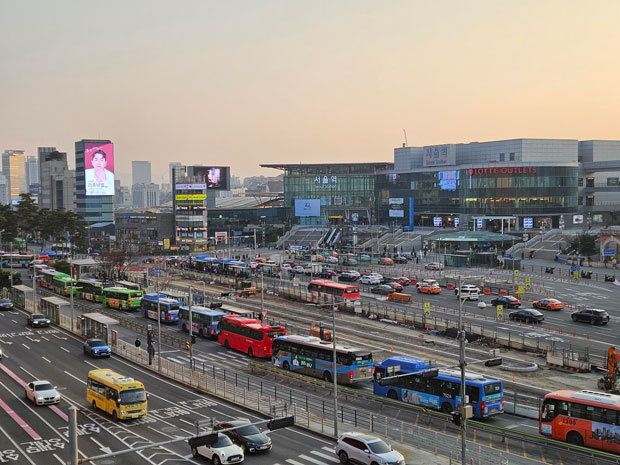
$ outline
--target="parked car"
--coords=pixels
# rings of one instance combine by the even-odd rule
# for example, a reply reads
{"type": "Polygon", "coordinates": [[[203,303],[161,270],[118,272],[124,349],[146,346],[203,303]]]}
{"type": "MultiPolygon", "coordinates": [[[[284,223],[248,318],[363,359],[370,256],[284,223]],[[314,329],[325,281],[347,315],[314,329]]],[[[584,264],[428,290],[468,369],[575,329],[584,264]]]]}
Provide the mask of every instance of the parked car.
{"type": "Polygon", "coordinates": [[[480,289],[474,285],[463,285],[460,292],[458,288],[455,288],[455,295],[460,296],[465,300],[479,300],[480,289]]]}
{"type": "Polygon", "coordinates": [[[305,269],[304,268],[303,266],[299,265],[298,265],[293,268],[293,271],[298,274],[304,274],[305,269]]]}
{"type": "Polygon", "coordinates": [[[60,396],[55,387],[48,381],[39,380],[37,381],[33,381],[25,385],[25,397],[36,405],[41,405],[56,404],[60,402],[60,396]]]}
{"type": "Polygon", "coordinates": [[[365,284],[372,285],[376,285],[380,284],[381,280],[376,276],[372,275],[364,275],[359,278],[360,283],[365,284]]]}
{"type": "Polygon", "coordinates": [[[572,312],[571,319],[576,322],[584,322],[592,324],[596,324],[605,325],[610,321],[610,315],[605,310],[597,309],[583,309],[573,313],[572,312]]]}
{"type": "Polygon", "coordinates": [[[0,310],[12,310],[13,308],[13,304],[11,300],[9,299],[0,299],[0,310]]]}
{"type": "Polygon", "coordinates": [[[391,286],[387,284],[382,284],[371,288],[371,293],[376,294],[384,295],[388,295],[391,293],[395,292],[394,288],[391,286]]]}
{"type": "Polygon", "coordinates": [[[433,271],[440,270],[444,269],[444,265],[440,263],[436,262],[430,262],[426,264],[425,263],[424,268],[425,270],[429,270],[433,271]]]}
{"type": "Polygon", "coordinates": [[[520,300],[513,296],[505,295],[507,296],[500,296],[495,298],[491,300],[491,305],[495,306],[502,305],[506,308],[519,308],[521,304],[520,300]]]}
{"type": "Polygon", "coordinates": [[[393,281],[397,282],[403,286],[409,286],[411,282],[410,279],[404,276],[394,279],[396,280],[393,281]]]}
{"type": "Polygon", "coordinates": [[[50,325],[50,320],[43,314],[38,313],[34,313],[34,314],[28,316],[27,319],[27,323],[29,326],[36,327],[49,327],[50,325]]]}
{"type": "Polygon", "coordinates": [[[241,447],[233,443],[231,439],[224,433],[218,433],[217,442],[211,445],[193,446],[191,439],[189,442],[192,453],[193,456],[197,458],[202,456],[208,459],[215,465],[225,465],[242,463],[244,459],[244,453],[241,447]]]}
{"type": "Polygon", "coordinates": [[[327,279],[331,279],[337,276],[339,276],[338,275],[337,271],[329,269],[323,269],[319,275],[322,278],[327,279]]]}
{"type": "Polygon", "coordinates": [[[361,254],[359,258],[361,262],[370,262],[371,260],[371,259],[370,255],[365,254],[361,254]]]}
{"type": "Polygon", "coordinates": [[[560,310],[564,308],[564,303],[556,299],[550,298],[546,298],[544,299],[536,300],[532,302],[533,307],[540,309],[547,310],[560,310]]]}
{"type": "Polygon", "coordinates": [[[89,355],[92,357],[111,357],[111,348],[101,339],[90,338],[92,339],[88,339],[84,342],[83,349],[84,354],[89,355]]]}
{"type": "Polygon", "coordinates": [[[395,450],[388,444],[379,438],[365,433],[349,432],[342,434],[338,439],[335,450],[341,464],[355,463],[362,465],[386,464],[395,465],[405,465],[405,460],[403,455],[399,452],[395,450]]]}
{"type": "Polygon", "coordinates": [[[541,323],[544,319],[544,315],[539,311],[535,309],[520,309],[509,314],[509,319],[513,321],[522,321],[528,323],[541,323]]]}
{"type": "Polygon", "coordinates": [[[360,276],[359,277],[359,273],[355,273],[350,271],[343,271],[339,276],[339,281],[350,282],[354,282],[358,280],[360,276]]]}
{"type": "Polygon", "coordinates": [[[404,288],[400,283],[396,282],[389,282],[391,283],[387,283],[387,285],[392,287],[393,288],[395,292],[402,292],[404,288]]]}
{"type": "Polygon", "coordinates": [[[408,259],[404,256],[398,255],[393,258],[394,263],[399,264],[404,264],[408,263],[408,259]]]}
{"type": "Polygon", "coordinates": [[[269,451],[272,447],[272,440],[256,426],[245,420],[235,420],[216,423],[214,427],[215,431],[233,428],[223,432],[226,435],[236,444],[243,449],[244,453],[263,452],[269,451]]]}
{"type": "Polygon", "coordinates": [[[423,283],[419,286],[417,286],[417,293],[434,294],[440,294],[441,292],[441,287],[436,283],[423,283]]]}
{"type": "Polygon", "coordinates": [[[330,256],[325,258],[327,263],[336,264],[338,263],[338,258],[334,256],[330,256]]]}
{"type": "Polygon", "coordinates": [[[342,261],[342,265],[345,266],[357,266],[358,264],[358,260],[354,258],[346,258],[342,261]]]}
{"type": "Polygon", "coordinates": [[[394,261],[390,258],[386,257],[380,258],[379,265],[384,265],[389,266],[394,265],[394,261]]]}

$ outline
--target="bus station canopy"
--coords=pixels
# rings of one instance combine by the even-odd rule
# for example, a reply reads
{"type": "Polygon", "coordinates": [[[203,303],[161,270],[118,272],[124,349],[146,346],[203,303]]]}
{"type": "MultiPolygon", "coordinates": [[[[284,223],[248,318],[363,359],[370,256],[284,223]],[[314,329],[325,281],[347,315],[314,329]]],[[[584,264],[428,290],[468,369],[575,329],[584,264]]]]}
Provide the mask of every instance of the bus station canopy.
{"type": "Polygon", "coordinates": [[[520,240],[519,238],[512,235],[495,233],[487,231],[471,231],[467,232],[457,232],[447,233],[429,237],[428,239],[433,241],[452,242],[482,242],[486,243],[493,242],[507,242],[520,240]]]}

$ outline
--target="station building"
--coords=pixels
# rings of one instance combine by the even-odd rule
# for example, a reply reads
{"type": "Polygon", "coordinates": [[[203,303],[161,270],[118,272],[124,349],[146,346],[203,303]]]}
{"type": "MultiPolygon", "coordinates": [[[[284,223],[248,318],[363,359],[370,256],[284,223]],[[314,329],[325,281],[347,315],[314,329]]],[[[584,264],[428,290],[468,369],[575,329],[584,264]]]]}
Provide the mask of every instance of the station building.
{"type": "Polygon", "coordinates": [[[260,165],[284,170],[284,204],[289,218],[296,217],[300,224],[384,224],[412,229],[417,226],[436,227],[458,227],[506,232],[512,230],[556,228],[582,224],[592,225],[613,222],[618,213],[620,185],[620,141],[580,141],[572,139],[521,139],[395,148],[393,163],[260,165]]]}

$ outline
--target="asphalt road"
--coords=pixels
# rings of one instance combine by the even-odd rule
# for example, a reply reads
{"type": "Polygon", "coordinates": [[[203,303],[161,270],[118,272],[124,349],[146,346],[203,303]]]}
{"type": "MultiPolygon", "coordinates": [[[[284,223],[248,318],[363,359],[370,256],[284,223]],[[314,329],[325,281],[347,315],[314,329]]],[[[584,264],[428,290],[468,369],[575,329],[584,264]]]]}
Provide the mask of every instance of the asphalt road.
{"type": "MultiPolygon", "coordinates": [[[[30,331],[24,325],[25,317],[20,311],[0,312],[1,339],[5,355],[0,364],[0,463],[43,465],[65,463],[67,444],[67,407],[72,404],[78,408],[79,435],[78,439],[80,458],[162,441],[179,436],[188,436],[196,433],[195,422],[236,418],[247,418],[253,421],[262,419],[250,412],[204,396],[184,387],[156,376],[114,356],[109,359],[90,359],[82,354],[81,341],[55,328],[30,331]],[[85,395],[85,382],[88,371],[96,368],[111,368],[121,373],[143,381],[149,393],[149,414],[142,419],[117,424],[100,411],[95,412],[87,405],[85,395]],[[59,389],[62,399],[58,406],[35,406],[24,398],[23,384],[35,379],[47,379],[59,389]]],[[[275,444],[272,450],[266,454],[247,456],[245,464],[270,465],[296,462],[306,465],[333,462],[333,441],[294,428],[268,432],[275,444]]],[[[192,458],[187,443],[182,441],[162,447],[150,449],[117,457],[97,460],[96,464],[143,464],[158,465],[180,463],[206,463],[192,458]]]]}

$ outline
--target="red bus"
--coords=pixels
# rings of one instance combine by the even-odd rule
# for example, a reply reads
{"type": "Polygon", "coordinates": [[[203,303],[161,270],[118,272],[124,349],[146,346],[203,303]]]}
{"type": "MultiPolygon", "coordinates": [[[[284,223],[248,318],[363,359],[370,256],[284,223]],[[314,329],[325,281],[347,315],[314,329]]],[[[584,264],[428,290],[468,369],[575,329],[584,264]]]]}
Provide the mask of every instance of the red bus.
{"type": "Polygon", "coordinates": [[[340,297],[346,300],[356,300],[360,298],[359,286],[355,285],[333,282],[335,281],[321,279],[311,280],[308,286],[308,291],[315,295],[340,297]]]}
{"type": "Polygon", "coordinates": [[[220,332],[218,336],[218,342],[227,348],[231,348],[248,354],[248,357],[271,358],[272,354],[272,342],[277,337],[285,335],[285,328],[281,326],[275,327],[265,324],[256,319],[248,318],[244,318],[238,315],[225,315],[220,322],[220,332]]]}
{"type": "Polygon", "coordinates": [[[546,394],[541,410],[539,422],[539,433],[546,436],[557,440],[566,441],[572,444],[594,448],[615,453],[620,453],[620,396],[601,392],[582,390],[583,391],[560,390],[546,394]]]}

